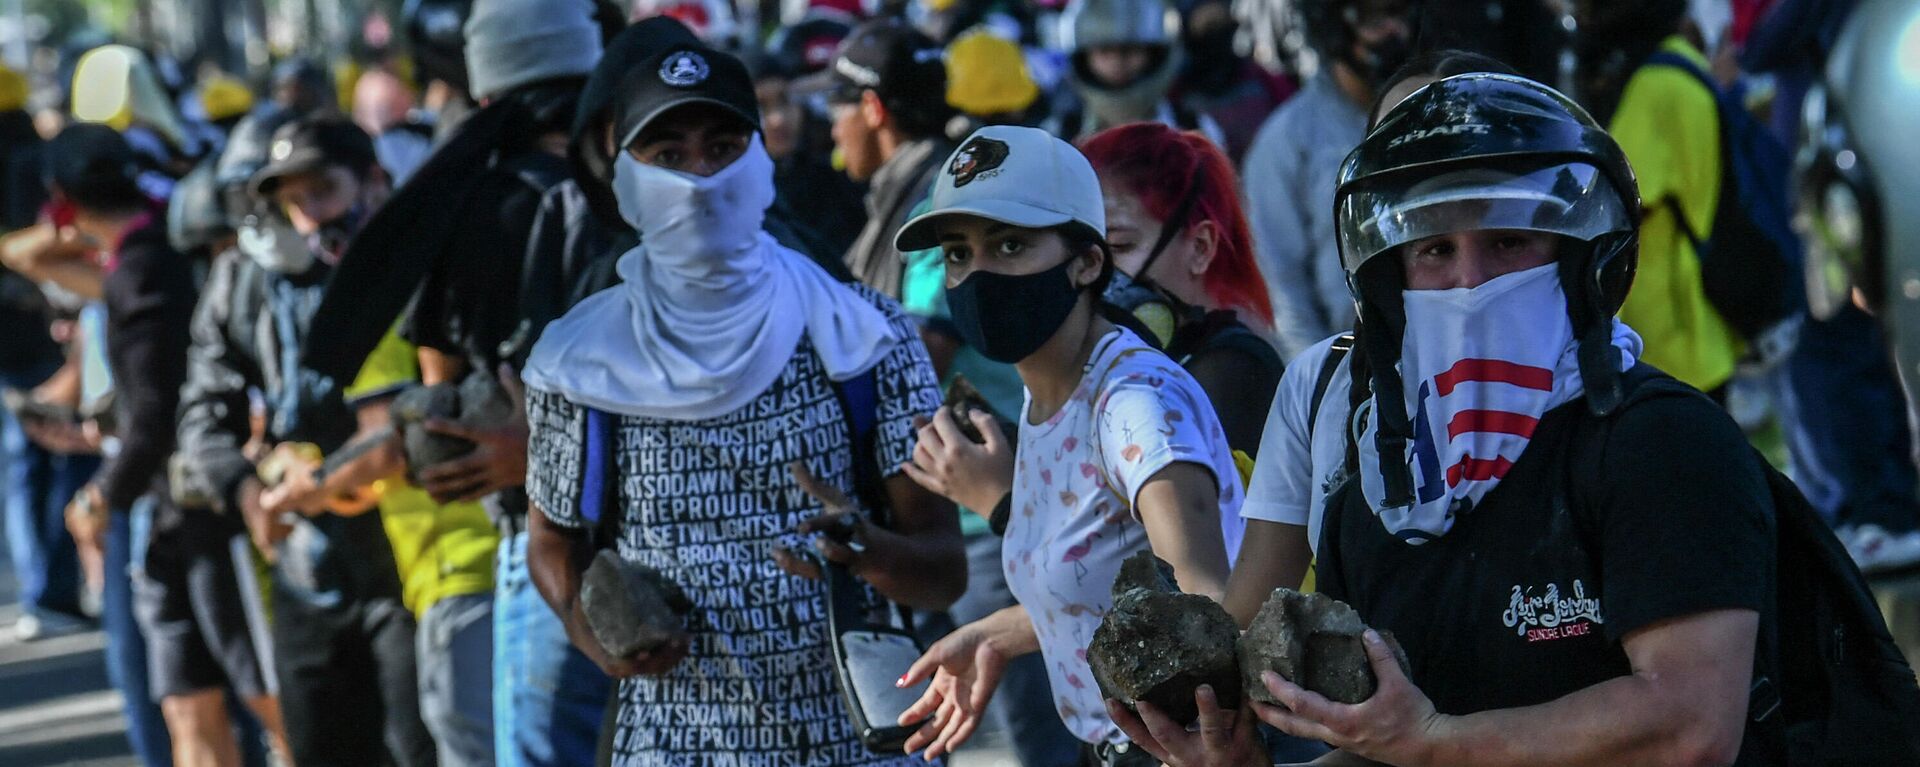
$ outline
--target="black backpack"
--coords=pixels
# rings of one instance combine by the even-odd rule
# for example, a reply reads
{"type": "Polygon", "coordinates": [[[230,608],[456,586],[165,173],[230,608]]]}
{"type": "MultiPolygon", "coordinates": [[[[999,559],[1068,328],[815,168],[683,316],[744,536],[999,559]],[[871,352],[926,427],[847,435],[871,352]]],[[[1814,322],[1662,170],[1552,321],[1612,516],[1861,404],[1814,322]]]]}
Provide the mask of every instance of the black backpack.
{"type": "MultiPolygon", "coordinates": [[[[1748,728],[1769,728],[1782,734],[1789,765],[1920,765],[1920,689],[1914,671],[1891,636],[1876,601],[1853,560],[1794,483],[1755,451],[1754,456],[1765,474],[1774,506],[1776,534],[1776,673],[1755,678],[1750,699],[1748,728]]],[[[1705,397],[1696,390],[1664,374],[1626,374],[1627,398],[1611,418],[1587,418],[1565,453],[1570,481],[1560,485],[1562,492],[1589,475],[1570,468],[1591,465],[1604,446],[1613,417],[1639,403],[1667,396],[1705,397]]]]}
{"type": "Polygon", "coordinates": [[[1720,129],[1720,194],[1709,237],[1702,239],[1672,196],[1659,202],[1668,209],[1699,258],[1703,290],[1712,307],[1751,345],[1751,356],[1768,363],[1783,358],[1793,345],[1797,320],[1805,314],[1806,297],[1802,274],[1804,258],[1803,246],[1791,227],[1792,212],[1789,194],[1790,151],[1748,113],[1737,94],[1724,90],[1704,71],[1679,54],[1662,51],[1648,58],[1647,65],[1677,68],[1699,81],[1715,98],[1720,129]]]}

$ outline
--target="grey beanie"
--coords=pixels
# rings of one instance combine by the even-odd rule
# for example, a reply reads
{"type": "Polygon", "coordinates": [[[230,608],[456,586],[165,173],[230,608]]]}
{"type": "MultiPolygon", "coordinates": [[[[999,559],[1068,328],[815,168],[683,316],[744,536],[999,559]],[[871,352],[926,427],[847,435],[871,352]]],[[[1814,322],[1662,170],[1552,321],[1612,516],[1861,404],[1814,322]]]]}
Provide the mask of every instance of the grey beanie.
{"type": "Polygon", "coordinates": [[[592,18],[594,9],[590,0],[475,0],[464,30],[471,96],[478,100],[497,96],[518,86],[559,77],[589,75],[602,53],[601,30],[592,18]]]}

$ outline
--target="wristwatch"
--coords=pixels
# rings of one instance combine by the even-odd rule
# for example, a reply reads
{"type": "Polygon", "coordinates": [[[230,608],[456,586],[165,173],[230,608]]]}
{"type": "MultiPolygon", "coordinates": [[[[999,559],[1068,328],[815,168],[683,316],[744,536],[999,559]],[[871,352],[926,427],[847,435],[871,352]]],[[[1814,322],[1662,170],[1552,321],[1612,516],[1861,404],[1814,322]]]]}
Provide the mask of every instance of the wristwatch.
{"type": "Polygon", "coordinates": [[[1009,492],[995,505],[989,517],[990,530],[994,535],[1003,536],[1010,519],[1011,509],[1011,493],[1009,492]]]}

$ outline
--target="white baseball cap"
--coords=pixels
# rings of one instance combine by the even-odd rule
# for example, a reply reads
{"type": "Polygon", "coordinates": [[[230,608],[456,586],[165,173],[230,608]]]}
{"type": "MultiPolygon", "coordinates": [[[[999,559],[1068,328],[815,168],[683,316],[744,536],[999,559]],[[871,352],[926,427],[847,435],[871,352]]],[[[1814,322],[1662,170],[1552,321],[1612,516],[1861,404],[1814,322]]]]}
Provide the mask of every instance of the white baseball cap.
{"type": "Polygon", "coordinates": [[[1024,228],[1042,229],[1072,222],[1084,224],[1105,238],[1105,206],[1097,177],[1088,160],[1072,145],[1041,129],[1013,126],[987,126],[974,131],[948,159],[935,182],[928,211],[909,220],[895,236],[895,248],[903,253],[937,247],[936,225],[940,219],[957,215],[972,215],[1024,228]]]}

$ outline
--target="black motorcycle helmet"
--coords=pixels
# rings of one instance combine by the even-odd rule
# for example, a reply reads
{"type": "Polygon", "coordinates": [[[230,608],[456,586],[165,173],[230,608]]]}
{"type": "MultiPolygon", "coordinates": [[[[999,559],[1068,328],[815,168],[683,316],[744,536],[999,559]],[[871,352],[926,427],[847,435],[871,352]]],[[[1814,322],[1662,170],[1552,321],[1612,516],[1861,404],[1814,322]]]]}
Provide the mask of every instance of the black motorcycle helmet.
{"type": "Polygon", "coordinates": [[[1477,73],[1446,78],[1419,89],[1392,109],[1341,165],[1335,201],[1340,253],[1358,318],[1359,352],[1354,369],[1356,400],[1370,387],[1376,401],[1377,447],[1384,457],[1387,505],[1412,503],[1412,481],[1402,456],[1412,434],[1397,364],[1406,323],[1401,298],[1405,278],[1397,247],[1429,236],[1481,229],[1522,229],[1557,234],[1561,243],[1557,264],[1578,349],[1579,367],[1589,408],[1602,416],[1618,406],[1622,398],[1617,351],[1611,342],[1612,322],[1631,286],[1637,260],[1640,201],[1632,169],[1616,141],[1576,103],[1545,85],[1512,75],[1477,73]]]}
{"type": "Polygon", "coordinates": [[[237,229],[245,224],[248,217],[257,213],[262,204],[248,192],[248,184],[254,173],[268,162],[272,136],[279,127],[292,119],[292,112],[269,103],[256,109],[237,123],[214,166],[212,181],[228,226],[237,229]]]}

